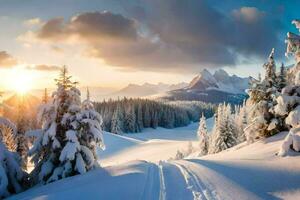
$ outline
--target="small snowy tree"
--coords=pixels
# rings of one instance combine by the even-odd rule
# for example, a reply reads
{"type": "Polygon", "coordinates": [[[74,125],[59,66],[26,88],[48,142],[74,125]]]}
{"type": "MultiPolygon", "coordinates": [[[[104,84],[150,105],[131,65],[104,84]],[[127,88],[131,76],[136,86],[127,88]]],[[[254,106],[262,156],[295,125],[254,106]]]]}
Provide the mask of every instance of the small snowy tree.
{"type": "Polygon", "coordinates": [[[287,84],[287,79],[286,70],[284,65],[282,62],[282,65],[281,65],[279,74],[277,78],[277,83],[279,92],[281,92],[281,91],[287,84]]]}
{"type": "Polygon", "coordinates": [[[202,117],[200,119],[199,126],[197,134],[199,139],[199,145],[200,149],[199,156],[206,155],[208,152],[208,135],[206,123],[206,119],[204,115],[202,113],[202,117]]]}
{"type": "Polygon", "coordinates": [[[237,144],[237,136],[233,120],[232,118],[231,109],[230,105],[222,104],[224,105],[219,105],[218,110],[218,115],[217,124],[215,129],[211,136],[211,141],[209,145],[209,153],[217,153],[224,150],[234,146],[237,144]]]}

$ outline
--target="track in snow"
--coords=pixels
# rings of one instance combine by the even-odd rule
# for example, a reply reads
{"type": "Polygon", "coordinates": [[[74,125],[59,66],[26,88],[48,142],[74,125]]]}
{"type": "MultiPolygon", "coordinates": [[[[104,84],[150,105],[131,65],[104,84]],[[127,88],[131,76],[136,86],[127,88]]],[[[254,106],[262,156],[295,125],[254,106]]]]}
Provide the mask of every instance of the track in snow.
{"type": "Polygon", "coordinates": [[[197,175],[184,164],[176,161],[170,162],[165,162],[161,161],[159,164],[160,180],[160,200],[171,200],[176,199],[193,200],[191,199],[198,200],[214,200],[218,198],[214,191],[209,189],[199,178],[197,175]]]}
{"type": "Polygon", "coordinates": [[[179,162],[173,162],[180,170],[185,179],[187,185],[189,190],[192,192],[194,199],[195,200],[214,200],[218,199],[218,197],[215,192],[215,191],[208,188],[201,180],[193,171],[189,169],[188,165],[185,165],[179,162]]]}
{"type": "Polygon", "coordinates": [[[149,200],[158,199],[160,194],[160,182],[159,178],[160,175],[158,166],[155,164],[147,161],[148,165],[147,175],[143,192],[141,198],[143,200],[149,200]]]}

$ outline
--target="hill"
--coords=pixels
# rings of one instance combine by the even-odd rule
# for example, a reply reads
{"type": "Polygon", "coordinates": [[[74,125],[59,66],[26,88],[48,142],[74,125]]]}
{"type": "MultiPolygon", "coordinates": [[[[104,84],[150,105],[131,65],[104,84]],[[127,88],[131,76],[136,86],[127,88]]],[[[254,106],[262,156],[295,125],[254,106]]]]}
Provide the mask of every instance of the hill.
{"type": "Polygon", "coordinates": [[[43,186],[36,187],[27,191],[11,197],[8,199],[121,199],[220,199],[224,200],[243,199],[297,199],[300,194],[300,170],[298,166],[300,162],[300,156],[282,157],[275,156],[279,146],[287,133],[281,133],[267,139],[262,140],[249,145],[244,143],[220,153],[203,157],[197,157],[196,155],[184,160],[174,160],[155,162],[149,161],[165,159],[161,157],[175,150],[174,146],[181,147],[187,141],[151,140],[123,149],[123,162],[119,163],[118,159],[110,166],[95,170],[85,174],[68,178],[43,186]],[[147,161],[139,161],[136,159],[144,159],[147,161]],[[137,152],[133,155],[129,152],[137,152]]]}

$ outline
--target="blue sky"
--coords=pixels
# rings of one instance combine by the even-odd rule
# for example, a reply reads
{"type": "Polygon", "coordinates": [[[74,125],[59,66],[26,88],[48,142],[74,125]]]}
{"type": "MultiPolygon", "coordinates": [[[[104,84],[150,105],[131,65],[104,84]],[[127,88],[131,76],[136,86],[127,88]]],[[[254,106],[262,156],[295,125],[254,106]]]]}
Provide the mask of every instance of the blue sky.
{"type": "MultiPolygon", "coordinates": [[[[9,62],[9,66],[5,66],[6,62],[0,62],[0,70],[7,76],[12,73],[12,69],[20,68],[19,73],[30,70],[34,87],[45,87],[53,84],[52,78],[57,74],[57,66],[65,65],[69,66],[71,73],[84,85],[112,87],[121,87],[129,83],[158,82],[164,82],[173,83],[190,80],[193,76],[204,68],[214,71],[219,68],[223,68],[230,72],[243,76],[254,76],[262,71],[262,65],[266,60],[270,51],[274,46],[278,65],[282,62],[289,64],[293,63],[293,59],[284,57],[285,45],[285,36],[288,31],[297,32],[290,20],[299,18],[300,1],[292,0],[245,0],[239,1],[229,0],[225,1],[213,0],[208,1],[198,0],[167,0],[163,1],[155,0],[56,0],[49,1],[38,0],[0,0],[0,33],[1,51],[4,57],[8,55],[17,62],[9,62]]],[[[4,79],[0,87],[5,87],[4,79]]]]}

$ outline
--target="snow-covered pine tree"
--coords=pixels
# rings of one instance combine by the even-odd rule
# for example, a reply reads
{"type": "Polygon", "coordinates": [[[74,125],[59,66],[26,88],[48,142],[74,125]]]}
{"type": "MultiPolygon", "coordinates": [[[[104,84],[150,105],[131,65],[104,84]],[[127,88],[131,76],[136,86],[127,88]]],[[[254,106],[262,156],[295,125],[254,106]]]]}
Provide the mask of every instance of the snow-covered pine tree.
{"type": "Polygon", "coordinates": [[[7,126],[2,124],[1,126],[0,124],[0,139],[5,146],[6,146],[7,150],[14,152],[15,152],[17,148],[16,139],[16,135],[13,130],[13,129],[7,126]]]}
{"type": "Polygon", "coordinates": [[[142,106],[140,102],[138,102],[136,109],[136,114],[137,118],[136,116],[137,130],[138,128],[137,132],[141,132],[143,128],[143,119],[142,106]]]}
{"type": "Polygon", "coordinates": [[[211,136],[211,138],[209,146],[209,153],[217,153],[224,150],[234,146],[237,144],[237,136],[233,120],[232,118],[231,107],[228,103],[228,105],[224,104],[220,104],[218,108],[218,115],[217,124],[211,136]]]}
{"type": "Polygon", "coordinates": [[[267,87],[268,89],[273,87],[277,87],[276,80],[276,67],[274,59],[274,48],[273,48],[269,56],[268,62],[264,64],[265,72],[265,76],[264,83],[267,87]]]}
{"type": "Polygon", "coordinates": [[[249,96],[250,96],[249,100],[252,108],[250,110],[250,124],[245,128],[245,132],[248,142],[253,142],[255,138],[268,137],[277,133],[281,131],[285,128],[284,124],[281,119],[276,116],[273,109],[277,103],[276,98],[279,94],[279,88],[276,76],[276,68],[274,58],[274,49],[272,49],[268,62],[264,64],[264,66],[266,73],[265,78],[261,82],[257,81],[253,81],[249,90],[248,91],[249,96]]]}
{"type": "Polygon", "coordinates": [[[25,114],[26,114],[26,109],[24,103],[24,96],[22,95],[21,94],[18,98],[18,111],[16,124],[17,130],[16,139],[17,145],[16,150],[20,156],[22,160],[22,168],[26,170],[27,168],[28,158],[27,153],[28,155],[29,145],[29,141],[25,134],[28,129],[29,120],[28,119],[25,114]]]}
{"type": "Polygon", "coordinates": [[[93,105],[88,98],[81,106],[80,92],[76,87],[76,82],[71,81],[72,77],[68,75],[67,67],[63,67],[58,79],[56,79],[57,85],[57,90],[53,93],[51,101],[42,107],[38,116],[40,117],[39,121],[42,121],[42,129],[38,131],[39,133],[34,143],[32,148],[29,152],[35,164],[35,168],[31,173],[31,179],[33,184],[40,183],[48,183],[63,178],[77,174],[82,173],[91,169],[98,163],[94,162],[96,158],[95,149],[96,146],[103,143],[101,128],[101,117],[93,110],[93,105]]]}
{"type": "Polygon", "coordinates": [[[118,103],[112,117],[111,128],[111,132],[117,134],[122,134],[123,132],[123,121],[122,117],[123,118],[120,106],[118,103]]]}
{"type": "MultiPolygon", "coordinates": [[[[16,152],[8,150],[9,147],[13,150],[17,147],[16,146],[9,143],[7,147],[5,144],[9,141],[5,141],[3,135],[2,136],[0,140],[0,199],[8,196],[13,193],[17,193],[23,190],[21,185],[22,185],[24,174],[26,174],[22,171],[21,164],[21,159],[17,153],[16,152]]],[[[9,131],[10,130],[15,130],[11,127],[15,127],[10,121],[6,119],[1,117],[0,120],[0,126],[3,127],[7,127],[9,131]]],[[[3,134],[3,128],[2,130],[1,128],[1,134],[3,134]]]]}
{"type": "Polygon", "coordinates": [[[246,141],[246,138],[244,130],[247,126],[247,121],[248,123],[247,116],[247,111],[246,102],[245,100],[242,106],[241,106],[236,114],[236,118],[235,120],[237,132],[237,137],[238,143],[240,143],[246,141]]]}
{"type": "MultiPolygon", "coordinates": [[[[99,113],[95,111],[94,106],[90,99],[89,90],[87,90],[87,99],[83,101],[82,106],[82,110],[80,116],[77,120],[79,120],[79,124],[81,127],[76,134],[79,145],[80,143],[80,147],[77,151],[76,156],[76,162],[74,170],[81,174],[92,169],[93,168],[99,166],[98,162],[97,149],[98,148],[104,149],[105,147],[103,138],[102,127],[101,129],[102,122],[102,118],[99,113]]],[[[62,150],[66,149],[67,152],[68,150],[66,147],[62,150]]],[[[72,143],[72,138],[70,142],[72,143]]],[[[67,158],[68,156],[66,151],[67,158]]],[[[68,137],[68,131],[67,134],[68,137]]]]}
{"type": "MultiPolygon", "coordinates": [[[[286,41],[287,45],[287,50],[286,55],[290,54],[294,54],[295,56],[296,63],[293,68],[293,71],[297,72],[295,77],[292,79],[294,82],[282,89],[281,95],[277,99],[278,104],[275,107],[275,113],[285,118],[285,123],[289,126],[290,130],[283,143],[282,144],[278,154],[282,156],[287,155],[290,149],[292,149],[299,152],[300,150],[300,71],[298,70],[300,62],[300,36],[289,32],[287,35],[288,37],[286,41]]],[[[294,20],[292,23],[296,25],[300,32],[300,20],[294,20]]]]}
{"type": "Polygon", "coordinates": [[[199,126],[197,134],[199,141],[199,146],[200,150],[199,152],[199,156],[206,155],[208,152],[208,147],[209,143],[208,134],[206,123],[206,119],[203,113],[200,119],[199,126]]]}
{"type": "Polygon", "coordinates": [[[281,91],[287,84],[287,79],[286,70],[284,64],[285,63],[282,63],[280,69],[279,76],[278,74],[277,79],[278,91],[281,92],[281,91]]]}
{"type": "Polygon", "coordinates": [[[136,117],[134,109],[132,105],[129,105],[127,108],[126,112],[125,113],[125,122],[124,120],[125,131],[131,133],[135,133],[137,129],[136,128],[136,117]]]}

